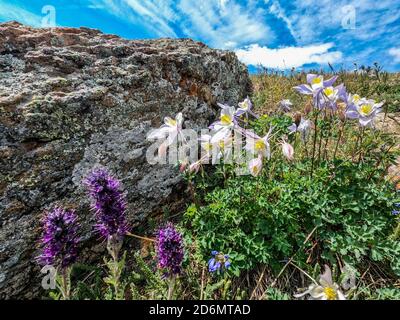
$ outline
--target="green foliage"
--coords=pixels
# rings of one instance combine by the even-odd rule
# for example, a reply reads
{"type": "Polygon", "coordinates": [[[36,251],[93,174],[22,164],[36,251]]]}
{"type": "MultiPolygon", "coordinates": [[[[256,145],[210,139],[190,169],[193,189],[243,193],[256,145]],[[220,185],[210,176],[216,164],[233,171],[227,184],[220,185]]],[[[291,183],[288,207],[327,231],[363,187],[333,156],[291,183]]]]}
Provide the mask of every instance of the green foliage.
{"type": "Polygon", "coordinates": [[[370,300],[400,300],[400,288],[386,287],[376,289],[372,289],[367,287],[361,287],[357,292],[355,298],[359,299],[370,300]]]}
{"type": "Polygon", "coordinates": [[[289,300],[291,299],[289,295],[288,294],[281,291],[281,290],[274,288],[270,287],[266,290],[264,298],[267,300],[289,300]]]}
{"type": "Polygon", "coordinates": [[[120,300],[124,298],[125,284],[121,280],[121,276],[125,266],[126,256],[126,251],[122,257],[122,258],[118,260],[114,259],[110,259],[108,260],[104,259],[105,264],[108,270],[108,275],[104,278],[104,282],[109,286],[109,288],[107,296],[109,299],[120,300]]]}
{"type": "Polygon", "coordinates": [[[132,274],[130,278],[130,286],[133,299],[166,299],[167,295],[168,287],[166,281],[163,280],[159,271],[154,272],[154,269],[149,266],[140,255],[139,253],[135,253],[134,256],[136,264],[136,267],[132,274]]]}
{"type": "MultiPolygon", "coordinates": [[[[229,254],[232,260],[231,272],[237,276],[241,270],[250,270],[261,263],[265,263],[277,270],[282,266],[281,261],[287,259],[302,247],[302,243],[313,229],[318,227],[307,246],[315,245],[310,253],[315,260],[321,260],[334,264],[338,256],[350,264],[361,264],[364,258],[392,263],[393,271],[400,274],[397,265],[400,248],[398,241],[390,239],[396,222],[391,212],[394,201],[394,192],[392,186],[381,179],[381,170],[371,167],[371,163],[365,162],[359,164],[348,161],[337,161],[333,163],[321,164],[311,179],[307,172],[307,163],[288,164],[283,162],[277,164],[258,177],[240,176],[228,180],[224,188],[217,188],[206,196],[206,204],[201,207],[191,206],[184,215],[187,232],[194,234],[199,248],[205,257],[213,250],[219,250],[229,254]],[[336,166],[335,175],[331,170],[336,166]]],[[[300,265],[305,265],[307,257],[302,249],[295,258],[300,265]]]]}
{"type": "MultiPolygon", "coordinates": [[[[137,252],[129,252],[120,259],[104,260],[104,266],[75,265],[72,275],[72,299],[245,299],[260,291],[258,298],[272,300],[290,300],[295,289],[289,279],[284,285],[275,285],[282,272],[291,268],[308,276],[306,280],[319,279],[324,263],[331,267],[334,282],[340,284],[350,299],[400,299],[400,292],[390,281],[400,275],[400,218],[391,214],[395,203],[400,202],[400,193],[395,193],[392,183],[385,179],[389,165],[393,164],[399,152],[393,150],[398,142],[394,136],[369,128],[362,128],[340,116],[340,112],[320,111],[309,108],[301,114],[313,123],[306,138],[298,133],[288,135],[288,128],[294,121],[290,116],[280,113],[270,113],[254,120],[244,117],[240,119],[244,129],[252,129],[260,136],[264,136],[273,128],[269,141],[271,145],[271,159],[264,158],[261,174],[256,177],[238,174],[235,165],[222,163],[214,168],[201,167],[199,173],[187,170],[184,174],[191,202],[183,215],[179,228],[184,235],[185,255],[182,274],[176,278],[166,278],[157,267],[154,251],[145,259],[137,252]],[[207,262],[213,249],[228,255],[232,266],[223,272],[210,274],[207,269],[207,262]],[[368,285],[366,275],[372,264],[391,280],[382,287],[378,281],[368,285]],[[261,264],[270,273],[255,284],[249,279],[261,264]],[[293,146],[294,158],[283,156],[280,143],[285,139],[293,146]]],[[[387,100],[388,111],[397,110],[400,96],[400,88],[392,76],[381,71],[379,65],[372,68],[359,67],[363,72],[359,74],[338,73],[350,91],[379,100],[387,100]],[[369,80],[372,73],[374,80],[369,80]]],[[[311,100],[294,92],[291,87],[304,82],[305,74],[291,74],[288,78],[277,73],[258,76],[253,80],[257,89],[254,99],[259,108],[276,110],[280,99],[291,98],[294,111],[310,105],[311,100]]],[[[54,299],[62,299],[70,289],[69,277],[56,279],[61,292],[54,291],[49,295],[54,299]]],[[[138,229],[139,234],[156,228],[160,221],[157,216],[138,229]]],[[[165,206],[162,220],[169,220],[173,213],[165,206]]],[[[295,284],[305,284],[305,280],[293,279],[295,284]]]]}

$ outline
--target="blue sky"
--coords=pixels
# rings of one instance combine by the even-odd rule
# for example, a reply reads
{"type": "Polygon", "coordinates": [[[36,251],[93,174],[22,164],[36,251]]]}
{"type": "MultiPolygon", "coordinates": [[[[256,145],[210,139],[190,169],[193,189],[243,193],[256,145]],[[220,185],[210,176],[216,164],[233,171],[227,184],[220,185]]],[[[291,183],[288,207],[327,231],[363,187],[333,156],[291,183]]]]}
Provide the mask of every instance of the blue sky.
{"type": "Polygon", "coordinates": [[[353,63],[369,65],[377,61],[388,71],[400,71],[400,0],[334,0],[296,0],[290,1],[274,0],[82,0],[0,0],[0,22],[15,20],[38,27],[55,22],[57,26],[79,27],[84,26],[99,29],[106,33],[116,34],[129,39],[168,37],[188,37],[201,41],[214,48],[229,49],[235,51],[240,59],[254,70],[254,66],[260,64],[268,68],[288,69],[292,67],[303,69],[314,67],[327,67],[328,61],[337,68],[342,66],[347,69],[354,68],[353,63]]]}

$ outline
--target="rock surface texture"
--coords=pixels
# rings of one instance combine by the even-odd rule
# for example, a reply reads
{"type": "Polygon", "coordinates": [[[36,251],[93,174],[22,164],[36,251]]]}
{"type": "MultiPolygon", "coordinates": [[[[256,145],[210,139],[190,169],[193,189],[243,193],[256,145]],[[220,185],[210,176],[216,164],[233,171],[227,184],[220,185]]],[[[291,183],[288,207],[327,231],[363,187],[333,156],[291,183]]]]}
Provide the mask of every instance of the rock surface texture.
{"type": "Polygon", "coordinates": [[[125,40],[113,35],[104,35],[100,31],[84,28],[76,29],[70,28],[36,29],[12,22],[0,25],[0,294],[0,298],[31,298],[40,295],[40,269],[34,260],[38,252],[36,243],[40,235],[40,220],[44,211],[56,204],[75,209],[81,220],[83,241],[81,256],[88,260],[97,250],[104,250],[104,244],[93,246],[100,241],[92,232],[93,223],[85,190],[81,186],[82,179],[94,166],[106,166],[121,180],[127,197],[129,221],[133,225],[144,223],[149,216],[167,211],[175,212],[181,208],[185,197],[185,188],[176,170],[169,166],[151,165],[146,162],[145,155],[149,143],[144,140],[150,128],[160,126],[164,116],[173,116],[180,111],[184,113],[186,127],[207,127],[218,111],[217,102],[235,104],[249,93],[250,81],[246,67],[240,63],[234,53],[210,49],[201,43],[186,39],[164,39],[140,41],[125,40]]]}

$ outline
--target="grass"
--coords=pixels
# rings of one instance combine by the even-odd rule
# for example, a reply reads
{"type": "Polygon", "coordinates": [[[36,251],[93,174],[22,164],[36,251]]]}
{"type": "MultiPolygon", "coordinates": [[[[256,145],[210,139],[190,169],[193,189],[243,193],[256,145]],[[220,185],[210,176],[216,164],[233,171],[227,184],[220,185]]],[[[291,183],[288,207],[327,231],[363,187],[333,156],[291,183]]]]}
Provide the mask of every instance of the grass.
{"type": "MultiPolygon", "coordinates": [[[[306,73],[292,72],[288,75],[281,72],[271,71],[264,69],[260,69],[258,74],[251,76],[254,90],[252,98],[255,103],[258,112],[265,113],[271,112],[277,108],[279,102],[284,99],[290,99],[294,105],[294,110],[304,110],[308,100],[307,97],[297,94],[292,88],[306,82],[306,73]]],[[[400,73],[388,73],[380,71],[379,67],[367,69],[370,71],[349,72],[342,71],[337,73],[333,72],[323,73],[326,79],[338,74],[337,83],[344,83],[349,92],[357,93],[361,96],[369,97],[378,101],[385,101],[385,108],[391,113],[396,112],[400,112],[400,73]]],[[[320,73],[320,71],[316,70],[309,73],[320,73]]]]}

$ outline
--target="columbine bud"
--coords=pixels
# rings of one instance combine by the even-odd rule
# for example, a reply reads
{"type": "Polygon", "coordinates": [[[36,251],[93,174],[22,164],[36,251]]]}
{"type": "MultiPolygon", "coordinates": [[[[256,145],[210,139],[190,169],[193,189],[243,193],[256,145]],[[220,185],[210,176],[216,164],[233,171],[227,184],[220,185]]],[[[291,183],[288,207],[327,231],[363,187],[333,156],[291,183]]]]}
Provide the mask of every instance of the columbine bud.
{"type": "Polygon", "coordinates": [[[312,105],[311,103],[307,103],[304,110],[305,115],[308,115],[312,110],[312,105]]]}
{"type": "Polygon", "coordinates": [[[194,163],[189,166],[189,171],[192,173],[197,173],[199,171],[200,165],[200,161],[198,161],[194,163]]]}
{"type": "Polygon", "coordinates": [[[188,163],[185,159],[185,161],[182,161],[179,167],[179,171],[182,173],[185,171],[188,165],[188,163]]]}
{"type": "Polygon", "coordinates": [[[282,151],[283,155],[288,159],[286,160],[292,161],[294,158],[294,150],[293,146],[288,143],[284,141],[281,145],[282,145],[282,151]]]}
{"type": "Polygon", "coordinates": [[[296,113],[294,117],[294,123],[297,125],[295,126],[299,126],[302,117],[300,113],[296,113]]]}

